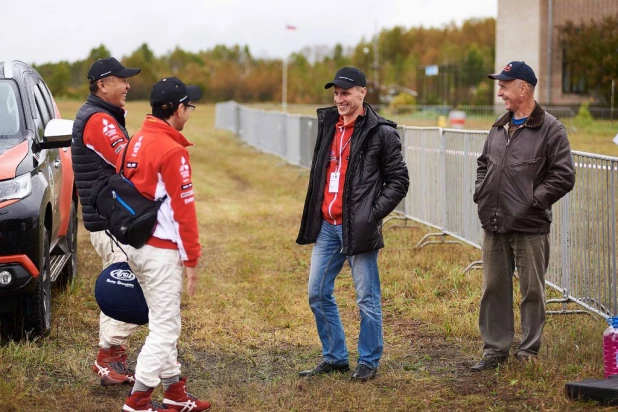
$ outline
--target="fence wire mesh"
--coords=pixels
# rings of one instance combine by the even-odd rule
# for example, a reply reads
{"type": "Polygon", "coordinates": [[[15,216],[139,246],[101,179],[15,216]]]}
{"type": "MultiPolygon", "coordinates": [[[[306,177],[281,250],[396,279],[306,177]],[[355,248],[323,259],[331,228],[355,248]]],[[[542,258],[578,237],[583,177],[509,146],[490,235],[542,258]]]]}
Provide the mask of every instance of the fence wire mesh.
{"type": "MultiPolygon", "coordinates": [[[[547,285],[560,292],[564,302],[575,302],[587,310],[605,317],[618,315],[618,305],[616,255],[616,203],[618,158],[573,151],[577,176],[574,190],[554,205],[552,209],[553,220],[550,238],[550,262],[546,280],[547,285]]],[[[403,126],[398,129],[402,139],[402,145],[410,176],[410,188],[408,194],[397,210],[407,218],[419,222],[481,249],[483,235],[473,198],[476,175],[476,161],[488,136],[488,131],[451,129],[432,127],[403,126]]],[[[217,128],[228,130],[240,137],[242,141],[264,152],[275,155],[292,164],[307,168],[311,166],[317,133],[317,120],[314,116],[273,112],[242,106],[232,101],[216,104],[215,120],[217,128]]],[[[554,114],[569,119],[573,116],[571,112],[560,113],[559,109],[548,110],[554,114]]],[[[493,117],[488,108],[483,117],[493,117]]]]}

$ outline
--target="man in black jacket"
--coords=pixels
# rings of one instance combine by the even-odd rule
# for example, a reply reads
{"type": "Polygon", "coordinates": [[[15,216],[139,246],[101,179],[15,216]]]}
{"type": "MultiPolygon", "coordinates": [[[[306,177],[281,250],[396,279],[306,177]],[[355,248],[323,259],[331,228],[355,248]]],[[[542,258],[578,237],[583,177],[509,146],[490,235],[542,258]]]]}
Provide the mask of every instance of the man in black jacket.
{"type": "Polygon", "coordinates": [[[478,214],[484,231],[483,250],[483,289],[480,305],[479,326],[484,343],[482,359],[472,367],[472,371],[491,370],[507,360],[514,335],[513,294],[513,274],[516,266],[519,276],[519,286],[522,297],[521,306],[522,339],[514,354],[519,361],[527,361],[538,356],[545,317],[545,276],[549,260],[549,232],[552,219],[551,206],[572,189],[575,181],[575,168],[565,128],[555,117],[545,111],[534,99],[534,91],[537,81],[534,71],[524,62],[515,61],[508,64],[500,74],[489,74],[489,78],[498,80],[498,96],[504,100],[507,111],[492,127],[478,161],[474,200],[478,205],[478,214]]]}
{"type": "MultiPolygon", "coordinates": [[[[95,61],[89,70],[88,75],[90,95],[78,111],[74,124],[71,150],[74,175],[82,208],[82,219],[85,227],[90,233],[91,243],[103,261],[103,268],[120,261],[126,261],[126,257],[120,249],[112,244],[112,240],[105,233],[105,221],[90,205],[90,197],[97,195],[92,190],[93,184],[98,178],[114,174],[116,161],[129,139],[125,126],[125,109],[126,95],[130,88],[128,78],[138,74],[140,69],[125,68],[113,56],[95,61]]],[[[100,312],[99,344],[100,348],[92,369],[101,379],[101,385],[130,384],[134,381],[133,374],[126,365],[126,350],[124,344],[128,337],[136,330],[137,326],[112,319],[100,312]]]]}
{"type": "Polygon", "coordinates": [[[384,246],[381,230],[381,222],[400,202],[406,195],[409,183],[408,171],[402,155],[401,142],[394,123],[379,116],[364,100],[366,93],[366,78],[360,70],[352,67],[344,67],[337,72],[333,81],[326,84],[325,89],[334,87],[334,101],[337,106],[318,110],[318,132],[307,194],[297,244],[315,244],[312,254],[308,289],[310,306],[315,316],[319,336],[322,343],[323,361],[313,369],[299,373],[302,377],[349,370],[348,354],[343,328],[333,293],[335,280],[347,259],[351,268],[361,319],[358,346],[358,365],[351,378],[362,382],[375,377],[383,349],[380,283],[377,262],[378,250],[384,246]]]}

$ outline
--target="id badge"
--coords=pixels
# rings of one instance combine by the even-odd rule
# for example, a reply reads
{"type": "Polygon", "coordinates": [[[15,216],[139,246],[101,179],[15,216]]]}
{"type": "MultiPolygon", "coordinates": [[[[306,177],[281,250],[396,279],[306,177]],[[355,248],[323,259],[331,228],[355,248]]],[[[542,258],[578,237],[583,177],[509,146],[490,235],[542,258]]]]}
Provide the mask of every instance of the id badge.
{"type": "Polygon", "coordinates": [[[330,176],[329,191],[329,193],[337,193],[339,188],[339,183],[340,173],[338,172],[332,172],[330,176]]]}

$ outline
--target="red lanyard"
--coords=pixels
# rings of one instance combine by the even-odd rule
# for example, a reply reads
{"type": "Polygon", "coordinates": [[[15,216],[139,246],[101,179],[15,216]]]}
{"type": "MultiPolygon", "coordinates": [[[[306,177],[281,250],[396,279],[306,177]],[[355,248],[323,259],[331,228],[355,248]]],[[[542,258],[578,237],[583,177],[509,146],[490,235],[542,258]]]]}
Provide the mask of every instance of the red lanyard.
{"type": "Polygon", "coordinates": [[[350,142],[352,136],[349,137],[345,144],[344,145],[342,140],[344,136],[345,132],[345,127],[340,127],[341,132],[341,136],[339,146],[343,145],[339,151],[339,155],[336,158],[337,171],[339,171],[340,164],[340,160],[345,149],[350,142]]]}

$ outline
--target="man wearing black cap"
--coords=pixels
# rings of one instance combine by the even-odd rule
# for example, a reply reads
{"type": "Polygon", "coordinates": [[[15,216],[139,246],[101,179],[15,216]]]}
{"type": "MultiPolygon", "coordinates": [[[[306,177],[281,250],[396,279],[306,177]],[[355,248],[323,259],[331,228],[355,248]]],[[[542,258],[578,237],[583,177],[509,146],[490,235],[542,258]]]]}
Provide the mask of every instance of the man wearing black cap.
{"type": "MultiPolygon", "coordinates": [[[[126,95],[130,88],[128,78],[138,74],[140,69],[126,68],[113,57],[96,60],[92,65],[88,73],[90,95],[77,113],[74,125],[71,151],[74,175],[82,208],[82,215],[85,228],[90,232],[91,243],[101,258],[104,268],[113,263],[127,260],[120,249],[112,246],[112,241],[105,233],[105,222],[90,205],[90,197],[96,195],[91,189],[98,178],[115,173],[115,165],[119,154],[130,138],[125,128],[125,109],[126,95]]],[[[124,345],[129,336],[136,330],[137,326],[112,319],[100,312],[99,344],[100,348],[92,369],[101,379],[102,386],[134,382],[133,374],[126,365],[126,349],[124,345]]]]}
{"type": "Polygon", "coordinates": [[[196,86],[188,86],[174,76],[160,80],[153,86],[150,98],[153,113],[147,116],[141,128],[128,143],[126,159],[123,166],[121,156],[116,167],[118,171],[122,165],[125,175],[143,195],[151,199],[163,201],[158,213],[157,225],[152,236],[143,247],[136,249],[130,246],[125,247],[129,262],[143,290],[148,307],[149,333],[138,357],[135,375],[135,384],[123,407],[123,411],[204,411],[210,408],[210,403],[198,399],[186,391],[186,378],[180,378],[181,369],[177,359],[177,343],[181,330],[181,318],[180,305],[184,271],[188,296],[193,296],[197,286],[197,276],[196,267],[201,253],[189,154],[186,148],[192,144],[180,133],[195,107],[191,102],[201,98],[201,90],[196,86]],[[151,398],[152,391],[162,382],[165,390],[163,406],[158,406],[151,398]]]}
{"type": "Polygon", "coordinates": [[[534,91],[537,81],[534,71],[525,62],[515,61],[508,64],[501,73],[487,76],[498,81],[498,96],[504,100],[507,111],[492,127],[478,161],[474,200],[478,205],[478,214],[484,231],[483,252],[483,287],[480,305],[479,326],[484,343],[482,359],[471,368],[474,372],[495,368],[507,360],[514,335],[513,294],[513,275],[516,267],[519,277],[519,286],[522,297],[521,308],[522,337],[514,355],[521,362],[535,359],[539,352],[545,317],[545,275],[549,259],[549,234],[552,217],[551,206],[572,189],[575,181],[575,168],[565,128],[555,117],[545,111],[534,99],[534,91]]]}
{"type": "Polygon", "coordinates": [[[336,106],[318,110],[318,133],[307,194],[297,244],[315,243],[312,254],[308,286],[309,303],[315,317],[318,332],[322,345],[322,362],[312,369],[300,372],[303,377],[350,370],[343,327],[333,293],[335,280],[347,259],[352,271],[361,318],[358,344],[358,364],[351,378],[362,382],[375,377],[383,349],[380,282],[377,262],[378,250],[384,246],[381,231],[381,222],[399,203],[406,195],[409,183],[408,171],[402,155],[401,142],[394,123],[379,116],[364,100],[367,91],[365,75],[354,67],[344,67],[337,72],[333,80],[325,85],[326,89],[334,87],[334,102],[336,106]]]}

